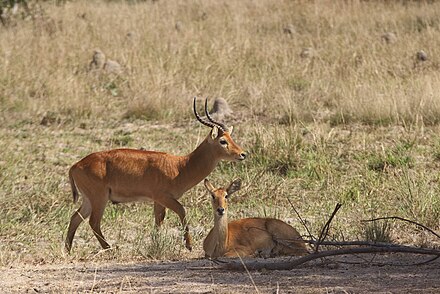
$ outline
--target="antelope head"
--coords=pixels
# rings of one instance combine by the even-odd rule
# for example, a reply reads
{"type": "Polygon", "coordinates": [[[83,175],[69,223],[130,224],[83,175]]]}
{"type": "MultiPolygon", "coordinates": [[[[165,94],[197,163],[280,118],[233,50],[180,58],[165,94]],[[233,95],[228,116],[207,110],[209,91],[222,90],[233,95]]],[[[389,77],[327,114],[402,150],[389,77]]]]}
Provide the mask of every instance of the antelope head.
{"type": "Polygon", "coordinates": [[[210,183],[208,179],[204,179],[204,184],[206,188],[210,193],[212,198],[211,201],[215,217],[220,218],[225,215],[226,215],[228,206],[227,201],[229,196],[241,189],[241,180],[239,179],[234,180],[227,188],[216,188],[210,183]]]}
{"type": "Polygon", "coordinates": [[[215,153],[214,155],[221,159],[235,161],[240,161],[246,159],[246,154],[243,150],[239,145],[235,143],[231,136],[233,127],[228,127],[224,124],[213,119],[210,115],[208,109],[208,103],[206,98],[205,103],[205,109],[206,119],[202,118],[197,112],[196,107],[196,97],[194,97],[193,106],[194,113],[198,121],[204,125],[213,128],[207,138],[208,143],[212,146],[215,153]]]}

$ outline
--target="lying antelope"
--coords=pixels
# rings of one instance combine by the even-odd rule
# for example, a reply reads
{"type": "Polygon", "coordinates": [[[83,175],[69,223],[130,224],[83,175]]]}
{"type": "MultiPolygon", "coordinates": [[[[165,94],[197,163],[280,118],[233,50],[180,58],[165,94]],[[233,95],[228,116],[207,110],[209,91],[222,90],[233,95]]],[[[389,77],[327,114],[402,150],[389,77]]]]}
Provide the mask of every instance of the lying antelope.
{"type": "Polygon", "coordinates": [[[196,109],[196,96],[193,102],[194,114],[198,121],[212,129],[207,137],[196,149],[186,156],[176,156],[161,152],[137,150],[133,149],[118,149],[93,153],[87,156],[72,166],[69,171],[69,175],[74,202],[78,201],[78,190],[83,196],[82,206],[72,215],[70,222],[65,243],[67,251],[71,250],[73,238],[78,227],[83,220],[90,216],[89,224],[103,249],[110,248],[101,231],[101,220],[108,201],[116,203],[150,200],[154,200],[155,225],[160,226],[164,220],[166,207],[177,213],[183,226],[186,246],[191,251],[191,239],[187,223],[185,210],[178,200],[185,192],[194,186],[211,173],[220,160],[236,161],[245,159],[246,155],[240,146],[235,143],[231,137],[232,128],[212,119],[207,109],[207,100],[205,100],[205,112],[207,119],[202,119],[196,109]]]}
{"type": "Polygon", "coordinates": [[[241,182],[239,179],[232,182],[228,188],[215,188],[206,178],[204,183],[212,198],[212,205],[214,216],[214,227],[205,239],[203,245],[206,257],[215,258],[224,256],[229,257],[262,256],[269,257],[284,255],[304,255],[308,253],[305,243],[296,229],[280,220],[271,218],[248,218],[236,220],[228,223],[227,213],[229,196],[238,191],[241,187],[241,182]]]}

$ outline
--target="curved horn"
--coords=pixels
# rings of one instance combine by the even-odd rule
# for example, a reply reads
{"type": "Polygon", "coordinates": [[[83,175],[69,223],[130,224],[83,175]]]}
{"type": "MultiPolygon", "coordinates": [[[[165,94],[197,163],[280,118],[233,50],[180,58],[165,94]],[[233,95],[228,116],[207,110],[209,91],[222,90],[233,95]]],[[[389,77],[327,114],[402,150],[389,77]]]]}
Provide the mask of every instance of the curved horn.
{"type": "Polygon", "coordinates": [[[195,116],[199,122],[200,122],[204,125],[213,128],[211,127],[217,126],[212,122],[210,122],[203,120],[197,112],[196,107],[196,103],[197,97],[194,97],[193,104],[193,109],[195,116]]]}
{"type": "Polygon", "coordinates": [[[229,128],[224,124],[214,120],[210,115],[208,109],[208,98],[206,98],[205,103],[205,113],[207,117],[210,121],[216,125],[224,132],[229,132],[229,128]]]}

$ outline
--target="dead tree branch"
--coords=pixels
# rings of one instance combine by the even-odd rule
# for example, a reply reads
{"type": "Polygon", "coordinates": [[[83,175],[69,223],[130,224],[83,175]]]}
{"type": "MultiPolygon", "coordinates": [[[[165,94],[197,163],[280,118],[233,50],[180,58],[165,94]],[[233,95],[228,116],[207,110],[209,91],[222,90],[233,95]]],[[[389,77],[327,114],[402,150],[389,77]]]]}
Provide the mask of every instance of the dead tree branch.
{"type": "MultiPolygon", "coordinates": [[[[330,256],[334,256],[352,254],[360,254],[383,253],[408,253],[428,255],[435,255],[436,257],[440,257],[440,250],[434,249],[410,247],[409,246],[391,245],[393,246],[371,247],[363,247],[344,249],[331,250],[320,252],[316,252],[306,256],[297,259],[274,263],[263,261],[253,261],[247,262],[243,260],[248,270],[259,270],[263,269],[272,270],[292,270],[307,262],[318,259],[330,256]]],[[[242,260],[238,262],[235,260],[224,264],[221,268],[229,270],[243,270],[243,265],[242,260]]]]}

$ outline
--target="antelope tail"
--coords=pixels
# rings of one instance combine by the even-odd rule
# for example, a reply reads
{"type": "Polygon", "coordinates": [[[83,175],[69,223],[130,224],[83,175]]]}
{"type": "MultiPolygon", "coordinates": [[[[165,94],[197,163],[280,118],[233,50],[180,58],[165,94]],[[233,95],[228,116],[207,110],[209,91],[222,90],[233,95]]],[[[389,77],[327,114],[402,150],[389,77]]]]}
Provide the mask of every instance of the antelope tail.
{"type": "Polygon", "coordinates": [[[69,178],[71,186],[72,193],[73,197],[73,201],[75,204],[78,200],[78,192],[72,173],[72,167],[69,171],[69,178]]]}

